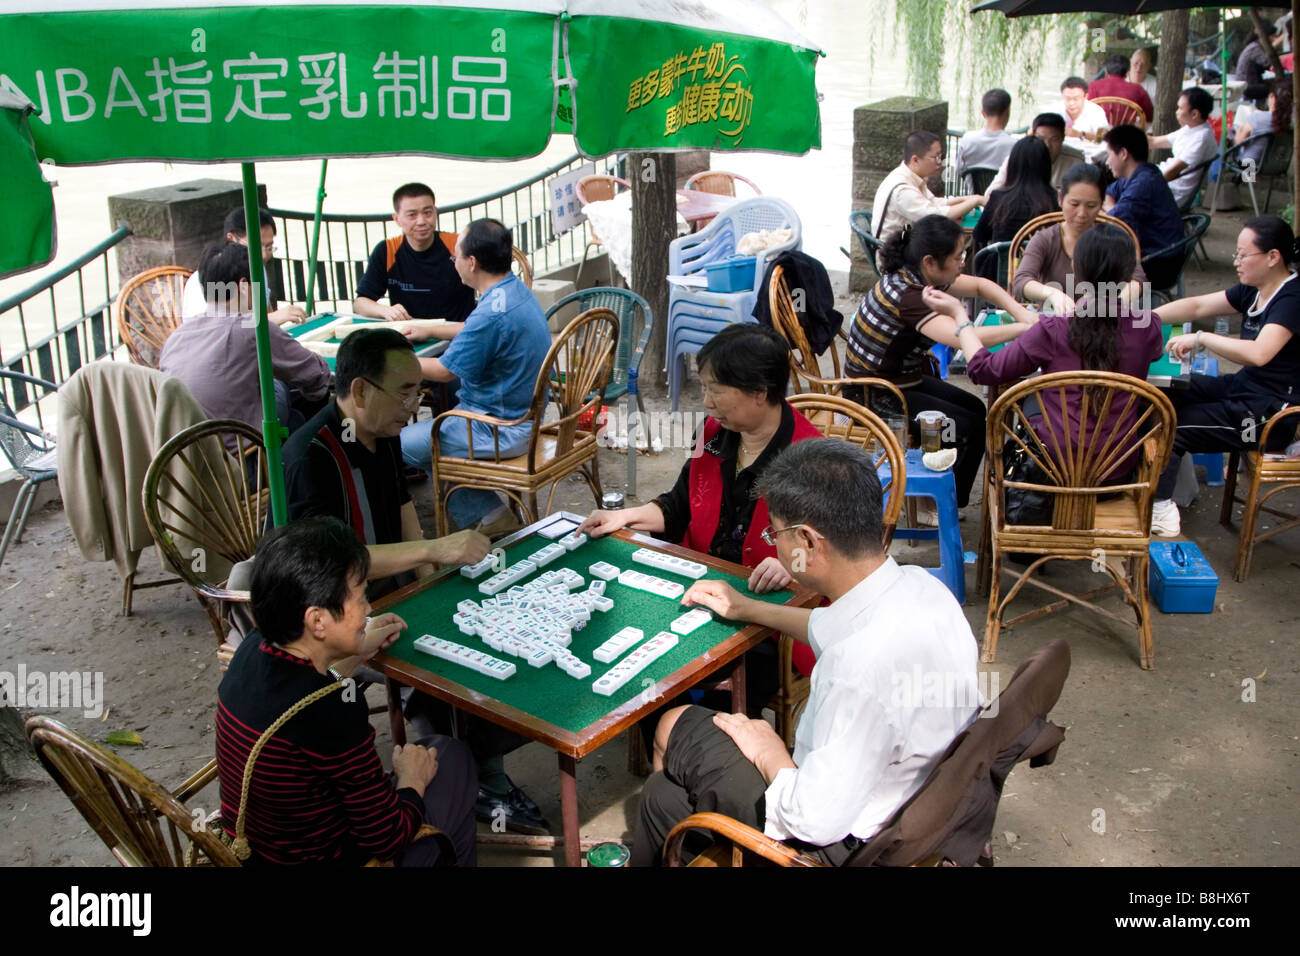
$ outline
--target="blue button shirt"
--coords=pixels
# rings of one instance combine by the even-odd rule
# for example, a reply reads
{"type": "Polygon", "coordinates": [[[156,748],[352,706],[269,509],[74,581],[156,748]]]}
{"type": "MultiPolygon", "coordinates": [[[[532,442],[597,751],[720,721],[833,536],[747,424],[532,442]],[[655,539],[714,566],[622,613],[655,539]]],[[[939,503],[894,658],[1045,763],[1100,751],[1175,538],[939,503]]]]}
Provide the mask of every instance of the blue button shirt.
{"type": "Polygon", "coordinates": [[[464,329],[456,335],[439,361],[460,379],[457,407],[506,419],[521,418],[529,409],[538,375],[551,343],[550,334],[543,310],[529,288],[513,273],[485,291],[467,320],[464,329]]]}
{"type": "Polygon", "coordinates": [[[1168,184],[1157,167],[1149,163],[1143,163],[1129,178],[1116,180],[1106,192],[1117,201],[1109,213],[1129,225],[1137,235],[1143,257],[1177,243],[1185,237],[1181,215],[1168,184]]]}

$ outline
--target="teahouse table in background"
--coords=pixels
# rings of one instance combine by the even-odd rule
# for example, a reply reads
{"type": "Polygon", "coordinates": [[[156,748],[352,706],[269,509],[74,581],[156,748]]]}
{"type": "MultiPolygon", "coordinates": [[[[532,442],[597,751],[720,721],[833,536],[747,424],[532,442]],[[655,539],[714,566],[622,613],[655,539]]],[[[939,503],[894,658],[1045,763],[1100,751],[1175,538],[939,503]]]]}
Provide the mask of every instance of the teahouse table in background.
{"type": "MultiPolygon", "coordinates": [[[[610,580],[605,594],[615,602],[611,611],[595,611],[584,628],[573,632],[570,650],[593,667],[589,677],[574,680],[552,663],[537,669],[490,649],[480,638],[462,634],[451,620],[460,601],[484,599],[477,585],[453,566],[378,601],[373,612],[393,611],[409,625],[395,644],[371,662],[388,677],[391,726],[394,744],[407,741],[397,684],[409,686],[547,746],[558,754],[565,860],[570,867],[580,865],[582,852],[577,797],[576,762],[706,678],[730,674],[733,709],[745,710],[744,653],[768,637],[768,629],[717,619],[680,638],[678,644],[612,695],[603,697],[592,690],[592,683],[615,664],[593,661],[592,651],[626,625],[640,628],[648,640],[685,612],[678,599],[666,599],[610,580]],[[414,639],[428,633],[516,663],[516,673],[504,681],[415,650],[414,639]]],[[[722,578],[745,594],[750,569],[625,530],[591,541],[547,564],[545,571],[569,567],[591,581],[590,566],[601,560],[624,570],[635,569],[690,586],[691,580],[633,562],[631,554],[643,546],[708,565],[707,578],[722,578]]],[[[534,532],[559,519],[579,523],[582,515],[552,514],[497,543],[511,565],[552,542],[534,532]]],[[[763,600],[812,609],[820,599],[814,593],[801,589],[758,596],[763,600]]]]}
{"type": "MultiPolygon", "coordinates": [[[[359,324],[372,323],[383,326],[385,320],[358,316],[345,313],[323,313],[309,317],[305,322],[284,329],[294,338],[299,338],[336,322],[344,321],[348,324],[359,324]]],[[[442,354],[449,344],[449,340],[437,339],[424,344],[416,344],[416,354],[420,357],[436,357],[442,354]]],[[[334,355],[322,355],[333,373],[336,359],[334,355]]],[[[333,336],[319,340],[334,345],[340,344],[341,340],[333,336]]]]}

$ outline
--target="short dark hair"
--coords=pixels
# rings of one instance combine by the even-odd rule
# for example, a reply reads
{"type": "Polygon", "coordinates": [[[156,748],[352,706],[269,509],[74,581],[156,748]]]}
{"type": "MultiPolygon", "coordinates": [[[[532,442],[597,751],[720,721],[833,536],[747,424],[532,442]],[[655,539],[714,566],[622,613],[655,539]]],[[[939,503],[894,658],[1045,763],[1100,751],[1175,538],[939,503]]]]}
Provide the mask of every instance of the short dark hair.
{"type": "Polygon", "coordinates": [[[1031,126],[1031,133],[1041,127],[1053,128],[1063,133],[1066,128],[1066,123],[1064,117],[1057,113],[1048,112],[1039,114],[1034,119],[1031,126]]]}
{"type": "Polygon", "coordinates": [[[982,98],[981,107],[984,116],[999,116],[1009,111],[1012,99],[1008,92],[998,87],[985,93],[982,98]]]}
{"type": "MultiPolygon", "coordinates": [[[[245,210],[243,206],[238,206],[228,212],[223,223],[223,235],[232,234],[238,237],[245,237],[247,233],[245,210]]],[[[264,207],[259,207],[259,219],[260,227],[272,226],[273,232],[277,231],[275,221],[269,210],[264,207]]]]}
{"type": "Polygon", "coordinates": [[[1105,188],[1102,168],[1093,163],[1080,161],[1068,169],[1062,179],[1060,194],[1063,199],[1071,187],[1077,184],[1084,183],[1094,186],[1097,190],[1100,197],[1104,202],[1105,188]]]}
{"type": "Polygon", "coordinates": [[[1070,76],[1063,81],[1060,87],[1062,92],[1068,88],[1078,88],[1086,92],[1088,88],[1088,84],[1083,78],[1076,76],[1070,76]]]}
{"type": "Polygon", "coordinates": [[[1182,90],[1180,97],[1186,97],[1189,109],[1194,110],[1200,115],[1202,122],[1210,118],[1214,108],[1214,100],[1210,93],[1201,87],[1194,87],[1182,90]]]}
{"type": "Polygon", "coordinates": [[[909,162],[913,157],[925,155],[933,144],[940,141],[940,137],[928,130],[915,130],[904,139],[904,163],[909,162]]]}
{"type": "Polygon", "coordinates": [[[806,439],[790,445],[771,462],[759,479],[754,492],[766,501],[770,515],[787,524],[807,524],[823,535],[840,554],[853,559],[883,553],[882,489],[871,455],[858,446],[839,439],[806,439]]]}
{"type": "Polygon", "coordinates": [[[1111,54],[1106,58],[1104,66],[1105,72],[1108,76],[1122,76],[1127,73],[1129,66],[1129,59],[1121,54],[1111,54]]]}
{"type": "Polygon", "coordinates": [[[349,393],[352,382],[359,377],[375,382],[381,382],[387,369],[388,356],[390,352],[414,352],[414,347],[406,337],[392,328],[374,328],[355,331],[348,335],[340,345],[336,355],[335,372],[335,390],[337,395],[344,396],[349,393]]]}
{"type": "Polygon", "coordinates": [[[369,552],[354,530],[336,517],[316,516],[302,519],[271,530],[260,542],[255,556],[251,588],[251,605],[254,619],[263,637],[271,643],[283,646],[302,637],[305,611],[312,606],[323,608],[337,617],[342,614],[352,579],[365,580],[370,568],[369,552]]]}
{"type": "Polygon", "coordinates": [[[1136,126],[1128,124],[1121,124],[1110,129],[1104,136],[1104,141],[1116,154],[1123,150],[1127,150],[1130,156],[1139,163],[1147,162],[1149,155],[1149,143],[1145,132],[1136,126]]]}
{"type": "Polygon", "coordinates": [[[417,182],[410,182],[399,187],[394,191],[392,200],[395,213],[400,206],[401,201],[406,198],[417,198],[428,196],[436,204],[436,198],[432,189],[425,184],[417,182]]]}
{"type": "Polygon", "coordinates": [[[475,257],[480,268],[490,275],[500,275],[510,271],[513,258],[513,245],[512,232],[496,219],[484,218],[470,222],[465,229],[461,242],[462,254],[466,257],[475,257]]]}
{"type": "Polygon", "coordinates": [[[708,368],[718,384],[749,392],[764,392],[769,405],[779,405],[784,399],[790,372],[790,349],[786,342],[774,329],[755,323],[733,323],[720,331],[702,346],[697,356],[698,368],[708,368]]]}
{"type": "Polygon", "coordinates": [[[1284,264],[1289,266],[1296,261],[1300,252],[1297,248],[1298,244],[1291,228],[1285,221],[1275,215],[1261,215],[1245,222],[1243,228],[1251,230],[1255,235],[1255,244],[1260,251],[1266,253],[1275,249],[1279,251],[1284,264]]]}
{"type": "Polygon", "coordinates": [[[197,272],[207,307],[214,311],[239,312],[240,308],[239,282],[251,282],[251,271],[248,248],[241,244],[227,240],[209,244],[202,255],[197,272]]]}

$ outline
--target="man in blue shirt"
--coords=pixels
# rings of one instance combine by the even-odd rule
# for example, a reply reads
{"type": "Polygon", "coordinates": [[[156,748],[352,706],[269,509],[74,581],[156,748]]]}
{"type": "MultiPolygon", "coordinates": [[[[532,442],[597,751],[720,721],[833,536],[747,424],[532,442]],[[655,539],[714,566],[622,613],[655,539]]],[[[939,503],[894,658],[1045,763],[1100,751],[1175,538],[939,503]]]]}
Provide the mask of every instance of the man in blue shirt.
{"type": "MultiPolygon", "coordinates": [[[[506,420],[522,418],[529,410],[538,376],[552,340],[543,310],[529,288],[511,272],[513,244],[511,232],[495,219],[481,219],[470,223],[457,239],[453,262],[462,282],[479,293],[478,303],[441,358],[420,358],[422,376],[437,383],[459,379],[458,408],[506,420]]],[[[449,514],[461,529],[478,524],[481,530],[491,529],[510,516],[498,493],[484,489],[461,489],[448,500],[449,514]]],[[[402,455],[409,466],[432,470],[431,420],[407,425],[401,432],[402,455]]],[[[440,448],[443,455],[469,456],[466,419],[449,419],[440,427],[440,448]]],[[[499,454],[506,459],[526,452],[532,425],[527,423],[499,430],[499,454]]],[[[472,422],[475,457],[493,457],[495,445],[492,426],[479,422],[472,422]]]]}
{"type": "MultiPolygon", "coordinates": [[[[1148,161],[1149,145],[1146,134],[1134,125],[1119,125],[1108,131],[1104,138],[1107,149],[1107,163],[1117,180],[1108,188],[1103,210],[1128,224],[1136,233],[1143,257],[1170,246],[1184,239],[1184,228],[1177,204],[1167,182],[1159,169],[1148,161]]],[[[1142,264],[1153,289],[1167,289],[1175,284],[1185,256],[1181,252],[1142,264]]]]}

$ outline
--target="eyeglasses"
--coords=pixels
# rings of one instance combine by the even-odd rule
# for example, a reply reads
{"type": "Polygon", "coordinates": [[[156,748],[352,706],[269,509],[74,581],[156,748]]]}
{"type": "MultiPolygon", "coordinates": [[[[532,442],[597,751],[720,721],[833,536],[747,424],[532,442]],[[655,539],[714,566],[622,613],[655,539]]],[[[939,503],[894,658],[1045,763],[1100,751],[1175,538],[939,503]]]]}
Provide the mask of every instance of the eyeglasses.
{"type": "Polygon", "coordinates": [[[792,525],[781,529],[775,529],[770,523],[761,533],[762,540],[770,547],[776,547],[776,536],[791,531],[802,529],[808,529],[811,534],[820,540],[825,537],[807,525],[801,524],[792,525]]]}
{"type": "Polygon", "coordinates": [[[409,409],[413,409],[418,406],[421,396],[420,390],[417,386],[410,395],[401,395],[395,394],[378,383],[368,378],[362,377],[364,381],[368,382],[385,394],[399,403],[405,408],[409,409]]]}
{"type": "Polygon", "coordinates": [[[1233,254],[1232,261],[1235,263],[1243,260],[1252,256],[1268,254],[1265,252],[1257,252],[1243,253],[1238,251],[1233,254]]]}

